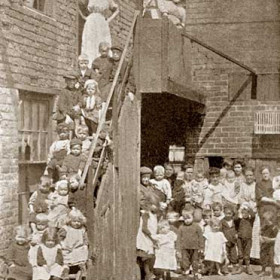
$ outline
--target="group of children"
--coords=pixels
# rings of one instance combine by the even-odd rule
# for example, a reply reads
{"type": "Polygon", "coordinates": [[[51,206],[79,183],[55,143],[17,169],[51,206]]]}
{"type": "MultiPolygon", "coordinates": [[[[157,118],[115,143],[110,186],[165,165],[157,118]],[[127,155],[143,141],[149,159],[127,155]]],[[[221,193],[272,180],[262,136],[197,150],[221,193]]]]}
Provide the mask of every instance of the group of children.
{"type": "MultiPolygon", "coordinates": [[[[268,199],[264,193],[259,199],[258,191],[259,185],[263,184],[265,178],[256,186],[253,167],[244,167],[242,160],[226,160],[222,169],[214,167],[209,169],[209,182],[202,170],[197,170],[194,174],[194,166],[186,165],[183,171],[173,174],[171,165],[155,166],[153,171],[147,167],[141,167],[140,204],[140,224],[137,237],[137,244],[138,260],[141,270],[143,279],[147,280],[154,279],[170,279],[170,271],[186,275],[193,274],[195,279],[200,279],[204,275],[214,275],[239,274],[245,272],[250,275],[254,274],[250,264],[250,258],[260,259],[262,270],[261,276],[265,274],[265,268],[270,265],[272,269],[272,276],[275,276],[275,265],[279,265],[280,224],[277,224],[278,218],[273,217],[278,212],[273,212],[268,209],[260,214],[261,200],[267,201],[275,206],[278,202],[275,195],[279,192],[279,177],[274,178],[273,195],[268,199]]],[[[268,175],[267,182],[271,182],[268,175]]]]}
{"type": "Polygon", "coordinates": [[[101,42],[99,48],[100,56],[95,59],[89,68],[89,60],[86,54],[80,55],[78,59],[79,71],[69,74],[64,77],[67,85],[65,91],[61,93],[57,102],[56,110],[54,118],[59,123],[64,122],[70,125],[74,131],[75,134],[78,138],[79,134],[78,128],[81,126],[88,126],[90,136],[96,132],[99,121],[103,112],[104,106],[111,88],[113,80],[117,70],[122,53],[121,47],[115,46],[111,47],[107,42],[101,42]]]}
{"type": "MultiPolygon", "coordinates": [[[[35,280],[62,279],[67,279],[69,274],[79,273],[81,278],[77,279],[85,279],[87,262],[89,259],[89,248],[86,228],[85,207],[85,195],[79,184],[80,177],[79,170],[68,166],[64,159],[61,167],[65,167],[65,171],[58,180],[53,184],[53,178],[43,175],[40,179],[37,190],[31,196],[29,202],[29,226],[19,226],[16,230],[15,241],[6,260],[6,264],[8,265],[9,279],[35,280]]],[[[67,143],[71,156],[78,157],[82,149],[82,144],[74,139],[67,143]]],[[[64,158],[67,159],[68,155],[64,158]]]]}
{"type": "MultiPolygon", "coordinates": [[[[86,197],[84,186],[81,182],[82,174],[89,155],[89,151],[93,140],[102,111],[102,107],[107,98],[122,51],[118,46],[110,48],[108,43],[101,43],[99,48],[100,56],[93,61],[92,67],[88,68],[88,59],[85,55],[81,55],[78,60],[79,68],[79,74],[67,75],[65,79],[67,86],[64,92],[59,96],[55,115],[57,138],[50,147],[45,171],[38,184],[37,190],[31,196],[29,202],[29,226],[17,226],[15,241],[10,256],[3,258],[8,268],[10,278],[31,280],[66,279],[69,274],[77,273],[82,277],[76,279],[85,279],[87,262],[89,258],[89,250],[86,227],[86,197]],[[111,50],[112,56],[108,57],[111,50]]],[[[109,138],[109,125],[105,123],[99,135],[92,159],[92,164],[96,169],[103,148],[108,146],[111,142],[109,138]]]]}

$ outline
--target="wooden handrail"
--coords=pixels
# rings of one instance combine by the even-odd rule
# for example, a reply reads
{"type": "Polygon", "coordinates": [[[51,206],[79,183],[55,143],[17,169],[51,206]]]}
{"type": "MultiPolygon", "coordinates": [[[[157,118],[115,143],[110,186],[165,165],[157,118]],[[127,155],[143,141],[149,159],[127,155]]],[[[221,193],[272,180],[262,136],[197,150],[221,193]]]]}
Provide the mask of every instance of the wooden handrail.
{"type": "Polygon", "coordinates": [[[252,77],[251,94],[251,99],[256,99],[257,97],[257,80],[258,74],[255,70],[241,62],[230,56],[217,49],[198,39],[190,35],[185,31],[182,31],[181,35],[196,43],[225,59],[233,63],[246,70],[250,72],[252,77]]]}
{"type": "Polygon", "coordinates": [[[215,48],[200,40],[190,35],[184,31],[181,33],[183,37],[185,37],[198,44],[209,50],[222,57],[228,60],[246,70],[255,75],[257,75],[256,71],[250,67],[246,65],[232,57],[215,48]]]}
{"type": "Polygon", "coordinates": [[[133,20],[131,26],[122,55],[115,75],[114,78],[112,85],[101,116],[97,129],[96,133],[95,138],[94,138],[89,151],[89,155],[84,169],[80,183],[80,187],[84,186],[85,179],[86,179],[89,168],[91,164],[93,154],[95,150],[98,138],[102,129],[106,119],[106,115],[116,86],[118,81],[121,69],[125,60],[131,38],[132,38],[134,29],[139,13],[137,10],[134,14],[133,20]]]}

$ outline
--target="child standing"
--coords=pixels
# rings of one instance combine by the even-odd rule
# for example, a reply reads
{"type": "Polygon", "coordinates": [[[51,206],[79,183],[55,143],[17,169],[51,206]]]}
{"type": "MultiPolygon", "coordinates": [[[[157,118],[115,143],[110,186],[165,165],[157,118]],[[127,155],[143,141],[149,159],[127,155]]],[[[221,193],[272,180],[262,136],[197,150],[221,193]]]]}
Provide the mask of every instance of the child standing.
{"type": "Polygon", "coordinates": [[[50,210],[48,215],[49,223],[50,221],[50,226],[60,228],[66,223],[66,218],[69,211],[68,204],[68,196],[69,192],[68,181],[66,180],[61,180],[56,183],[55,191],[50,197],[50,210]]]}
{"type": "Polygon", "coordinates": [[[204,192],[208,187],[208,181],[205,177],[204,173],[202,170],[198,170],[195,175],[195,179],[192,182],[192,197],[194,204],[198,207],[202,207],[204,199],[204,192]]]}
{"type": "Polygon", "coordinates": [[[209,209],[204,209],[202,213],[202,218],[203,218],[200,224],[202,229],[203,234],[205,234],[209,232],[211,232],[211,224],[210,224],[212,217],[212,211],[209,209]]]}
{"type": "Polygon", "coordinates": [[[193,222],[193,214],[183,211],[184,224],[179,228],[177,242],[176,246],[179,253],[179,257],[181,258],[181,267],[185,275],[190,274],[190,268],[192,265],[193,272],[195,279],[198,279],[198,270],[199,252],[204,250],[204,243],[202,231],[199,225],[193,222]]]}
{"type": "Polygon", "coordinates": [[[110,46],[111,45],[106,42],[101,42],[99,45],[99,50],[100,56],[95,59],[92,64],[92,68],[95,72],[97,68],[100,75],[98,81],[99,87],[102,92],[103,87],[110,83],[110,76],[113,69],[113,61],[112,63],[110,56],[109,58],[110,46]]]}
{"type": "Polygon", "coordinates": [[[223,262],[224,264],[226,257],[226,244],[227,240],[223,233],[220,230],[220,226],[221,221],[220,220],[216,218],[212,218],[210,221],[210,226],[212,228],[208,231],[204,233],[205,243],[205,260],[206,262],[210,262],[209,265],[210,275],[213,274],[213,271],[216,267],[218,275],[223,275],[221,271],[221,266],[223,262]]]}
{"type": "Polygon", "coordinates": [[[252,244],[252,236],[253,226],[255,218],[255,215],[253,211],[248,204],[243,204],[240,209],[241,211],[241,218],[239,218],[235,219],[235,223],[237,231],[238,237],[237,243],[238,249],[239,266],[242,270],[243,263],[245,260],[246,269],[246,273],[250,275],[254,274],[250,266],[250,255],[252,244]]]}
{"type": "Polygon", "coordinates": [[[86,156],[88,155],[90,148],[92,142],[91,141],[89,138],[89,130],[87,126],[86,125],[82,125],[77,128],[77,133],[76,133],[78,140],[79,138],[82,142],[82,153],[86,156]]]}
{"type": "Polygon", "coordinates": [[[214,167],[213,167],[209,170],[210,182],[210,183],[208,187],[204,192],[204,204],[203,202],[204,208],[209,208],[211,207],[213,203],[217,202],[221,204],[222,204],[223,200],[222,199],[222,194],[223,186],[221,182],[220,181],[220,171],[218,168],[214,167]]]}
{"type": "Polygon", "coordinates": [[[45,173],[46,174],[51,178],[55,178],[55,179],[59,176],[56,174],[55,176],[55,172],[59,166],[60,168],[63,162],[63,161],[67,154],[69,154],[70,150],[70,144],[69,135],[70,131],[69,129],[69,125],[68,125],[64,123],[59,123],[61,124],[58,124],[56,129],[59,139],[52,143],[49,150],[47,165],[45,173]]]}
{"type": "Polygon", "coordinates": [[[42,237],[42,243],[37,246],[37,257],[35,261],[30,264],[33,266],[33,280],[40,280],[59,279],[63,278],[65,269],[64,264],[62,252],[60,245],[59,246],[57,231],[55,228],[48,228],[44,233],[42,237]]]}
{"type": "Polygon", "coordinates": [[[172,194],[171,186],[169,182],[169,181],[164,178],[165,174],[165,170],[163,166],[161,166],[159,165],[154,167],[154,177],[156,178],[149,181],[158,189],[163,192],[166,196],[166,204],[169,204],[170,200],[171,202],[172,194]]]}
{"type": "Polygon", "coordinates": [[[170,277],[170,271],[173,270],[173,271],[177,269],[176,253],[175,248],[175,243],[177,239],[177,235],[170,229],[170,226],[167,220],[162,220],[158,225],[158,234],[153,237],[157,242],[157,246],[158,246],[155,251],[155,261],[154,268],[160,270],[160,276],[159,280],[167,280],[167,277],[171,278],[170,277]]]}
{"type": "Polygon", "coordinates": [[[235,216],[234,209],[229,205],[228,205],[224,207],[224,213],[225,217],[222,219],[221,224],[221,230],[225,236],[227,240],[226,249],[228,258],[230,263],[233,265],[232,274],[238,274],[242,273],[242,269],[241,268],[238,264],[237,247],[237,232],[234,221],[234,214],[235,216]]]}
{"type": "Polygon", "coordinates": [[[86,197],[84,188],[81,188],[80,186],[80,182],[81,178],[78,174],[74,174],[68,178],[69,184],[68,204],[69,208],[72,209],[73,207],[79,210],[85,215],[86,213],[86,197]]]}
{"type": "Polygon", "coordinates": [[[64,263],[70,268],[70,274],[72,267],[79,266],[82,272],[82,277],[86,277],[86,263],[89,257],[88,246],[88,240],[86,228],[86,219],[82,213],[76,209],[72,209],[68,216],[68,220],[67,224],[60,231],[60,235],[62,239],[61,244],[64,259],[64,263]]]}
{"type": "Polygon", "coordinates": [[[79,75],[78,81],[81,88],[84,88],[84,85],[86,81],[90,79],[95,79],[95,81],[98,77],[98,73],[94,72],[92,69],[88,68],[89,60],[88,56],[84,54],[82,54],[78,57],[79,75]]]}
{"type": "Polygon", "coordinates": [[[214,202],[212,205],[213,216],[221,221],[224,217],[225,217],[223,212],[223,208],[222,204],[218,202],[214,202]]]}
{"type": "MultiPolygon", "coordinates": [[[[100,97],[100,91],[99,93],[98,83],[94,80],[87,80],[84,85],[86,93],[82,95],[82,96],[79,102],[79,107],[81,111],[81,116],[80,123],[82,124],[85,122],[89,129],[89,134],[91,135],[96,132],[99,121],[101,114],[102,105],[102,101],[100,97]]],[[[76,121],[76,126],[78,127],[80,125],[78,121],[76,121]]]]}
{"type": "Polygon", "coordinates": [[[175,211],[179,213],[181,213],[185,203],[185,191],[183,185],[184,187],[184,173],[183,171],[179,171],[177,174],[176,179],[174,183],[174,186],[172,190],[172,198],[173,198],[170,204],[174,210],[175,211]]]}
{"type": "Polygon", "coordinates": [[[255,188],[256,184],[255,182],[254,171],[251,167],[247,167],[244,172],[245,176],[245,182],[242,182],[241,185],[239,197],[239,203],[240,205],[244,203],[245,203],[249,204],[251,209],[256,210],[255,188]]]}
{"type": "Polygon", "coordinates": [[[82,141],[79,139],[72,139],[70,143],[70,154],[65,157],[62,167],[60,169],[60,177],[64,176],[65,178],[69,177],[74,174],[82,175],[82,172],[85,165],[86,159],[84,155],[82,153],[82,141]]]}
{"type": "Polygon", "coordinates": [[[145,280],[150,280],[154,279],[153,268],[155,258],[154,255],[154,249],[156,246],[156,240],[152,237],[157,234],[158,219],[157,218],[157,206],[153,204],[146,205],[146,210],[141,210],[140,222],[137,237],[137,244],[136,244],[138,260],[143,273],[145,276],[145,280]]]}
{"type": "Polygon", "coordinates": [[[76,72],[74,72],[69,74],[64,76],[64,77],[66,84],[66,88],[60,94],[57,103],[56,108],[56,112],[54,116],[54,118],[57,122],[58,124],[64,122],[74,123],[73,122],[73,120],[77,117],[77,113],[76,113],[74,108],[78,103],[81,97],[81,89],[77,89],[76,87],[78,80],[78,75],[80,75],[76,72]]]}
{"type": "Polygon", "coordinates": [[[228,171],[226,175],[226,181],[225,179],[223,190],[222,189],[223,203],[224,205],[229,204],[236,208],[239,202],[240,182],[238,181],[236,181],[236,179],[235,175],[233,171],[228,171]]]}
{"type": "Polygon", "coordinates": [[[233,166],[233,161],[229,158],[225,158],[223,162],[222,168],[220,170],[220,179],[221,183],[223,183],[226,177],[227,172],[230,170],[232,170],[233,166]]]}
{"type": "Polygon", "coordinates": [[[16,226],[16,231],[15,242],[13,242],[12,247],[11,249],[10,247],[9,253],[7,257],[7,263],[9,266],[9,272],[7,280],[8,279],[12,279],[31,280],[32,278],[32,268],[28,260],[28,252],[30,247],[29,244],[29,231],[27,227],[23,226],[18,226],[17,228],[16,226]]]}
{"type": "Polygon", "coordinates": [[[52,185],[52,181],[49,177],[45,176],[40,177],[40,182],[38,186],[36,191],[30,196],[28,207],[29,205],[30,221],[32,231],[36,230],[34,221],[37,214],[42,213],[48,213],[48,210],[50,201],[50,197],[52,185]]]}
{"type": "Polygon", "coordinates": [[[265,274],[266,267],[271,267],[272,277],[275,277],[274,251],[274,247],[277,234],[278,234],[278,230],[276,225],[275,225],[273,221],[275,220],[273,216],[276,214],[272,211],[266,211],[263,215],[263,221],[261,225],[261,233],[260,240],[261,244],[260,257],[260,262],[262,267],[262,271],[260,275],[258,276],[264,276],[265,274]]]}

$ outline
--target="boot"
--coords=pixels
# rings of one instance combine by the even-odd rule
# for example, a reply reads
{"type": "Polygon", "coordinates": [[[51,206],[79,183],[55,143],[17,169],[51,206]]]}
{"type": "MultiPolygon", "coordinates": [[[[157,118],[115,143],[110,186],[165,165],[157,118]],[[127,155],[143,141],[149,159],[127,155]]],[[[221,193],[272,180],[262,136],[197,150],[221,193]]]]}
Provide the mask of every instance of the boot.
{"type": "Polygon", "coordinates": [[[231,273],[232,275],[241,274],[242,272],[242,268],[238,265],[234,265],[231,273]]]}
{"type": "Polygon", "coordinates": [[[254,273],[250,265],[246,265],[246,273],[249,275],[253,275],[254,273]]]}
{"type": "Polygon", "coordinates": [[[228,275],[229,274],[228,265],[224,265],[222,268],[221,272],[225,275],[228,275]]]}

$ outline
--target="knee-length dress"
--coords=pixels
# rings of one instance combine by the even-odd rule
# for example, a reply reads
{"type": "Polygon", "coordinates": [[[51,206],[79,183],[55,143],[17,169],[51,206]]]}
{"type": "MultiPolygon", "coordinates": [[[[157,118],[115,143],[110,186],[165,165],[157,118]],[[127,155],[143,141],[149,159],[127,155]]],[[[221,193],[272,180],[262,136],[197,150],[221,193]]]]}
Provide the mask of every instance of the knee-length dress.
{"type": "Polygon", "coordinates": [[[213,232],[211,231],[204,234],[205,242],[205,258],[203,258],[207,261],[212,261],[216,262],[221,263],[224,261],[224,250],[227,240],[223,233],[221,232],[213,232]]]}
{"type": "Polygon", "coordinates": [[[176,270],[177,268],[176,253],[175,246],[175,242],[177,239],[177,235],[172,231],[171,231],[166,234],[158,234],[154,237],[158,242],[158,247],[155,251],[156,260],[155,261],[154,268],[170,270],[176,270]]]}
{"type": "Polygon", "coordinates": [[[82,38],[82,53],[87,55],[89,59],[89,65],[91,66],[93,60],[99,56],[99,44],[102,42],[107,42],[111,47],[111,37],[109,25],[106,19],[106,14],[109,10],[113,10],[117,8],[117,4],[112,0],[89,0],[88,9],[90,13],[86,20],[83,31],[82,38]]]}

